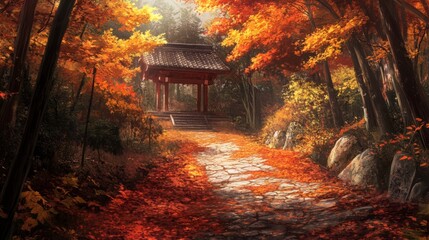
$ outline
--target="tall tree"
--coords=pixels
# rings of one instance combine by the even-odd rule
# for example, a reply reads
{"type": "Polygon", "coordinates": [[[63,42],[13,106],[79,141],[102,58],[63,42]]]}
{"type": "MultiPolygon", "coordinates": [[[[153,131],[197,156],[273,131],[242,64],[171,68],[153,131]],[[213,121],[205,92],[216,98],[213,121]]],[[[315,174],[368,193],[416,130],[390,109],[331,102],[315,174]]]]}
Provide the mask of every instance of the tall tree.
{"type": "Polygon", "coordinates": [[[175,36],[175,40],[176,42],[187,43],[203,43],[203,39],[202,39],[201,35],[203,31],[201,27],[201,23],[202,24],[200,19],[191,9],[187,8],[183,8],[180,10],[180,14],[178,20],[177,27],[177,31],[176,29],[177,35],[175,36]]]}
{"type": "MultiPolygon", "coordinates": [[[[379,0],[378,4],[382,18],[383,26],[384,31],[388,39],[391,52],[393,56],[398,73],[398,77],[407,98],[411,111],[414,122],[416,118],[421,118],[428,122],[429,118],[429,107],[426,95],[421,84],[418,80],[414,71],[412,62],[408,54],[404,40],[400,30],[396,13],[396,7],[393,0],[379,0]]],[[[429,148],[429,131],[425,128],[421,134],[422,142],[426,149],[429,148]]]]}
{"type": "Polygon", "coordinates": [[[157,10],[158,14],[160,14],[163,18],[158,21],[150,24],[150,28],[153,34],[157,35],[162,34],[164,34],[165,38],[168,42],[176,42],[177,30],[178,32],[177,25],[177,11],[174,9],[175,8],[163,0],[160,0],[155,2],[154,6],[157,10]]]}
{"type": "Polygon", "coordinates": [[[21,10],[17,37],[15,41],[12,63],[13,67],[11,72],[8,90],[10,97],[2,104],[0,112],[0,132],[2,132],[6,127],[15,123],[18,104],[19,94],[22,85],[23,77],[23,73],[29,45],[31,32],[33,26],[35,11],[38,1],[39,0],[26,0],[21,10]]]}
{"type": "MultiPolygon", "coordinates": [[[[334,124],[334,126],[338,129],[342,127],[344,125],[344,121],[342,113],[338,103],[338,98],[337,100],[338,95],[336,90],[335,90],[328,61],[323,59],[322,64],[323,72],[328,94],[331,112],[333,118],[334,124]]],[[[310,1],[306,0],[305,3],[310,23],[313,29],[313,31],[317,28],[316,23],[314,19],[313,12],[310,1]]]]}
{"type": "Polygon", "coordinates": [[[14,216],[18,203],[19,197],[32,164],[32,156],[36,143],[43,115],[46,108],[47,102],[54,83],[53,77],[59,55],[62,40],[66,31],[75,2],[75,0],[62,0],[58,8],[53,21],[50,32],[43,59],[40,67],[34,94],[32,99],[28,117],[22,139],[16,156],[12,163],[8,173],[7,179],[2,189],[0,197],[0,205],[3,211],[7,214],[7,218],[0,218],[0,239],[10,239],[14,216]]]}

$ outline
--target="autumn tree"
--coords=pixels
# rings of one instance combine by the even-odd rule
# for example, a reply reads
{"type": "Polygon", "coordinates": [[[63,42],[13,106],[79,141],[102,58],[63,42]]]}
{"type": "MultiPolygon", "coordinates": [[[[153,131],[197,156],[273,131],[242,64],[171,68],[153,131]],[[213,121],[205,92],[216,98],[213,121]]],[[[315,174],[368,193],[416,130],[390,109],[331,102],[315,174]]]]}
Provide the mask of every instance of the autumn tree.
{"type": "MultiPolygon", "coordinates": [[[[246,1],[238,3],[233,3],[224,4],[224,1],[197,1],[202,9],[208,9],[219,8],[221,12],[226,12],[225,16],[216,19],[212,24],[209,30],[210,33],[214,33],[225,34],[224,46],[233,46],[231,53],[227,60],[237,60],[244,55],[253,51],[255,52],[249,65],[246,71],[261,71],[275,67],[281,71],[295,71],[300,68],[300,64],[308,57],[305,55],[297,56],[298,49],[296,43],[307,35],[307,30],[311,25],[306,8],[306,1],[301,1],[295,2],[283,1],[279,2],[275,1],[266,1],[255,4],[246,1]]],[[[342,115],[337,102],[337,95],[333,86],[329,67],[326,62],[323,66],[324,77],[330,98],[332,116],[337,127],[341,127],[343,123],[342,115]]]]}
{"type": "MultiPolygon", "coordinates": [[[[411,111],[410,113],[415,123],[415,119],[419,118],[427,120],[429,119],[429,109],[427,97],[420,82],[419,81],[414,70],[413,64],[405,47],[404,37],[401,33],[397,18],[397,13],[395,7],[394,1],[378,1],[378,3],[383,21],[383,29],[388,39],[390,48],[397,70],[398,77],[404,90],[411,111]]],[[[422,142],[426,149],[428,148],[429,140],[429,132],[425,129],[422,134],[422,142]]]]}
{"type": "Polygon", "coordinates": [[[68,25],[69,19],[74,6],[75,1],[63,0],[59,6],[51,28],[43,60],[40,68],[34,95],[30,109],[28,118],[21,143],[15,158],[10,168],[6,182],[2,189],[0,197],[0,205],[3,211],[7,214],[6,218],[0,218],[0,238],[7,239],[11,238],[12,225],[15,211],[17,207],[20,194],[29,171],[31,167],[31,159],[34,149],[43,114],[46,108],[46,103],[53,85],[53,75],[59,55],[59,52],[62,40],[68,25]]]}
{"type": "Polygon", "coordinates": [[[38,0],[29,0],[24,2],[20,15],[18,31],[14,46],[14,51],[12,59],[12,67],[7,90],[10,96],[2,105],[0,112],[0,132],[4,131],[6,126],[15,123],[19,94],[22,85],[24,68],[26,60],[27,52],[29,45],[31,32],[33,24],[35,11],[38,0]]]}
{"type": "MultiPolygon", "coordinates": [[[[163,42],[163,38],[154,36],[150,33],[137,31],[138,26],[158,18],[149,7],[137,8],[130,2],[125,0],[109,1],[62,1],[58,4],[42,0],[37,5],[34,24],[37,31],[33,31],[30,36],[28,31],[18,31],[17,41],[22,41],[30,39],[30,50],[24,58],[16,58],[20,65],[27,58],[33,71],[38,72],[28,117],[21,141],[15,157],[10,166],[7,180],[0,196],[0,204],[2,211],[7,214],[7,218],[1,218],[1,239],[5,239],[10,233],[11,226],[19,195],[32,164],[32,156],[42,121],[55,81],[63,78],[69,81],[58,88],[71,100],[66,101],[74,109],[75,101],[87,85],[85,81],[87,75],[94,69],[98,69],[94,84],[95,90],[103,102],[108,114],[122,116],[117,122],[132,121],[142,122],[143,112],[130,81],[138,74],[139,68],[133,64],[144,52],[152,49],[163,42]],[[129,32],[128,38],[120,38],[114,35],[111,29],[104,29],[112,18],[120,24],[119,31],[129,32]],[[72,94],[75,86],[78,90],[76,95],[72,94]],[[39,53],[44,49],[44,54],[39,53]]],[[[11,16],[20,26],[24,23],[12,14],[21,5],[10,6],[11,16]]],[[[9,58],[2,54],[2,67],[9,68],[9,58]]],[[[1,34],[6,34],[7,29],[0,24],[1,34]]],[[[6,43],[11,48],[13,36],[6,43]]],[[[26,51],[25,47],[16,51],[26,51]]]]}
{"type": "Polygon", "coordinates": [[[163,18],[156,22],[151,22],[149,26],[152,33],[157,35],[164,34],[166,41],[171,42],[176,42],[177,30],[178,32],[177,25],[177,16],[178,12],[174,9],[175,8],[166,2],[166,1],[163,0],[154,2],[154,6],[157,10],[157,13],[163,18]]]}
{"type": "Polygon", "coordinates": [[[397,103],[400,107],[405,127],[421,114],[414,114],[417,108],[409,107],[410,96],[406,96],[407,87],[401,81],[402,77],[396,74],[398,53],[387,51],[385,42],[392,46],[392,42],[398,42],[409,48],[402,51],[401,56],[415,56],[408,71],[420,71],[416,76],[422,75],[422,67],[417,64],[424,53],[420,51],[426,31],[418,27],[418,20],[427,23],[427,17],[424,13],[428,4],[424,1],[410,1],[400,0],[391,2],[391,11],[395,13],[392,23],[397,23],[396,39],[402,38],[402,40],[392,40],[392,34],[382,28],[380,19],[383,15],[377,13],[381,7],[362,0],[350,1],[327,1],[323,0],[305,1],[260,1],[256,3],[248,1],[233,2],[221,0],[213,1],[200,0],[196,1],[203,10],[217,9],[226,14],[213,22],[210,28],[210,33],[220,33],[226,35],[224,46],[234,46],[228,60],[238,59],[252,50],[259,49],[259,53],[255,54],[247,70],[267,70],[271,64],[277,65],[280,69],[288,70],[294,59],[292,54],[287,53],[299,51],[309,54],[297,59],[308,68],[321,68],[324,73],[330,99],[332,112],[335,120],[341,123],[339,114],[335,114],[335,90],[329,80],[329,68],[328,61],[335,62],[335,59],[343,55],[347,49],[354,67],[364,106],[364,110],[367,122],[367,128],[372,131],[377,127],[379,136],[395,132],[392,114],[392,105],[393,98],[388,98],[386,91],[392,85],[396,95],[397,103]],[[285,51],[283,46],[292,46],[293,51],[285,51]],[[310,25],[314,30],[308,31],[310,25]],[[389,73],[385,71],[386,63],[389,73]]]}

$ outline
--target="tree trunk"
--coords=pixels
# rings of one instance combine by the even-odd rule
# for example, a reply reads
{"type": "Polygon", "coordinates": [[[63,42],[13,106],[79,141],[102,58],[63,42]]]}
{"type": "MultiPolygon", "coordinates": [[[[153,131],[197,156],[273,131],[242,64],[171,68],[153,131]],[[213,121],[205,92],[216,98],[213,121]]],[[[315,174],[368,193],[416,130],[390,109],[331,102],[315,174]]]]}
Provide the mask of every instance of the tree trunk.
{"type": "Polygon", "coordinates": [[[242,80],[240,85],[242,102],[246,112],[246,121],[249,125],[252,130],[255,130],[259,128],[261,124],[260,109],[260,104],[258,104],[257,90],[253,84],[251,80],[251,77],[247,78],[242,76],[242,80]]]}
{"type": "Polygon", "coordinates": [[[399,11],[400,16],[401,20],[401,25],[402,33],[405,43],[408,39],[408,27],[407,18],[407,14],[405,10],[405,8],[400,8],[399,11]]]}
{"type": "MultiPolygon", "coordinates": [[[[402,84],[405,95],[408,100],[413,121],[417,118],[421,118],[426,121],[429,121],[429,105],[421,84],[417,79],[413,69],[413,65],[406,49],[405,44],[395,17],[395,6],[393,0],[379,0],[378,3],[382,17],[383,27],[389,42],[390,47],[397,70],[399,80],[402,84]]],[[[429,131],[425,127],[422,131],[421,138],[423,146],[427,149],[429,146],[429,131]]]]}
{"type": "Polygon", "coordinates": [[[338,100],[337,97],[337,92],[334,87],[328,62],[324,60],[323,65],[324,78],[327,86],[327,90],[329,99],[330,107],[333,118],[335,128],[339,129],[344,125],[344,121],[341,110],[339,106],[338,100]]]}
{"type": "Polygon", "coordinates": [[[401,85],[398,81],[397,70],[396,72],[395,67],[393,64],[393,60],[391,55],[389,53],[389,56],[386,60],[389,66],[392,70],[394,74],[391,79],[394,90],[396,95],[399,108],[400,108],[402,119],[404,126],[408,126],[413,125],[414,121],[411,116],[411,111],[409,103],[404,92],[403,86],[401,86],[401,85]]]}
{"type": "Polygon", "coordinates": [[[70,111],[71,115],[73,113],[78,102],[81,94],[81,92],[85,84],[86,78],[86,74],[83,74],[80,84],[78,88],[78,90],[76,94],[76,96],[70,108],[70,111]]]}
{"type": "MultiPolygon", "coordinates": [[[[326,83],[330,106],[331,111],[333,118],[335,128],[339,129],[344,125],[344,121],[341,110],[339,106],[337,96],[337,92],[334,87],[328,61],[326,60],[322,63],[323,67],[324,77],[326,83]]],[[[308,17],[311,24],[313,30],[317,29],[316,28],[316,25],[311,7],[311,2],[308,0],[306,0],[306,5],[308,13],[308,17]]]]}
{"type": "Polygon", "coordinates": [[[349,43],[347,43],[347,45],[353,64],[356,78],[358,83],[359,89],[363,103],[364,117],[366,121],[366,129],[371,132],[375,131],[378,127],[376,117],[373,106],[371,100],[370,94],[368,88],[365,83],[362,74],[362,72],[356,53],[349,43]]]}
{"type": "Polygon", "coordinates": [[[2,105],[0,113],[0,131],[4,130],[8,126],[14,126],[16,119],[16,115],[19,99],[19,94],[22,84],[23,71],[25,67],[25,63],[26,57],[31,35],[32,25],[33,27],[35,9],[37,4],[38,0],[26,0],[21,10],[18,30],[18,34],[14,46],[13,60],[13,65],[11,73],[10,80],[8,87],[8,93],[12,94],[2,105]]]}
{"type": "Polygon", "coordinates": [[[87,141],[88,129],[90,118],[91,111],[93,100],[95,84],[96,72],[97,70],[95,66],[93,69],[93,79],[92,84],[90,97],[87,114],[86,119],[84,134],[83,140],[83,144],[81,162],[81,169],[84,165],[85,161],[85,153],[87,145],[87,141]]]}
{"type": "Polygon", "coordinates": [[[370,94],[371,100],[374,110],[376,116],[377,122],[381,136],[385,135],[387,133],[393,133],[393,122],[389,114],[388,108],[385,101],[382,96],[380,85],[374,73],[369,64],[364,51],[361,45],[352,37],[351,45],[356,53],[358,60],[367,83],[370,94]]]}
{"type": "Polygon", "coordinates": [[[32,156],[36,142],[44,112],[45,112],[49,96],[54,84],[53,74],[55,70],[63,37],[66,31],[75,0],[62,0],[58,8],[57,12],[53,21],[45,51],[39,71],[36,85],[23,135],[16,156],[9,169],[8,175],[0,196],[0,205],[3,211],[7,214],[7,218],[0,218],[0,239],[10,239],[14,215],[18,204],[19,197],[32,164],[32,156]]]}

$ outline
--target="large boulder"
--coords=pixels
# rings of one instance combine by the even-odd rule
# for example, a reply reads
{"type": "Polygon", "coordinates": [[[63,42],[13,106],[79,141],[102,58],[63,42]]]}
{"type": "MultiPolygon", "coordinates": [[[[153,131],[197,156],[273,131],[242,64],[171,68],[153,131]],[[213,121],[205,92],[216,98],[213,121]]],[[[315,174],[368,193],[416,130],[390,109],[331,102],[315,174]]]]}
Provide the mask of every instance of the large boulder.
{"type": "Polygon", "coordinates": [[[417,202],[422,200],[427,192],[429,188],[428,184],[424,182],[418,182],[413,186],[408,198],[409,201],[413,202],[417,202]]]}
{"type": "Polygon", "coordinates": [[[406,201],[409,194],[411,190],[412,186],[416,173],[416,162],[412,159],[413,160],[404,159],[405,154],[401,153],[397,153],[394,157],[391,167],[389,181],[388,193],[391,198],[400,202],[406,201]]]}
{"type": "Polygon", "coordinates": [[[276,131],[271,139],[269,146],[271,148],[279,149],[280,148],[284,145],[285,140],[286,136],[286,132],[284,131],[276,131]]]}
{"type": "Polygon", "coordinates": [[[378,173],[379,173],[378,169],[377,160],[375,154],[371,149],[367,149],[362,153],[356,156],[348,166],[340,173],[338,177],[344,181],[348,182],[352,184],[366,187],[369,186],[374,186],[378,188],[380,186],[378,178],[378,173]]]}
{"type": "Polygon", "coordinates": [[[350,162],[357,155],[363,150],[361,145],[359,142],[357,137],[352,135],[345,135],[336,142],[334,147],[331,151],[328,158],[327,163],[328,168],[332,170],[337,173],[343,170],[350,162]]]}
{"type": "Polygon", "coordinates": [[[303,128],[301,124],[297,122],[291,122],[289,125],[287,130],[284,144],[283,149],[293,149],[300,141],[300,137],[303,133],[303,128]]]}
{"type": "Polygon", "coordinates": [[[272,135],[270,132],[265,138],[264,144],[268,146],[270,145],[272,137],[272,135]]]}

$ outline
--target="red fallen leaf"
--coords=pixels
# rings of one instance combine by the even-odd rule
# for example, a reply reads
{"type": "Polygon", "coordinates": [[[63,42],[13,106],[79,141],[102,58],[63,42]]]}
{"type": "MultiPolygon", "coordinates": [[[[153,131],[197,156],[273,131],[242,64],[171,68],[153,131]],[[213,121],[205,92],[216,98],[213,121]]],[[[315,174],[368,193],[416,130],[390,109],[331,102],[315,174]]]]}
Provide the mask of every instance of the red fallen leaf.
{"type": "Polygon", "coordinates": [[[2,92],[0,92],[0,99],[6,99],[7,98],[7,94],[6,94],[2,92]]]}
{"type": "Polygon", "coordinates": [[[429,164],[427,163],[422,163],[421,162],[420,167],[425,167],[429,166],[429,164]]]}
{"type": "Polygon", "coordinates": [[[413,216],[408,216],[408,218],[415,222],[417,221],[417,218],[413,216]]]}
{"type": "Polygon", "coordinates": [[[400,160],[407,160],[408,158],[409,157],[405,155],[401,157],[400,160]]]}
{"type": "Polygon", "coordinates": [[[416,118],[416,121],[421,122],[424,120],[420,118],[416,118]]]}

